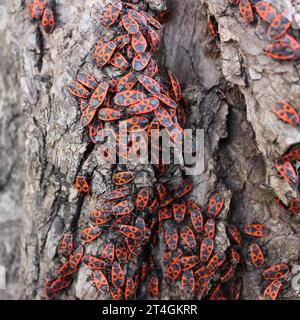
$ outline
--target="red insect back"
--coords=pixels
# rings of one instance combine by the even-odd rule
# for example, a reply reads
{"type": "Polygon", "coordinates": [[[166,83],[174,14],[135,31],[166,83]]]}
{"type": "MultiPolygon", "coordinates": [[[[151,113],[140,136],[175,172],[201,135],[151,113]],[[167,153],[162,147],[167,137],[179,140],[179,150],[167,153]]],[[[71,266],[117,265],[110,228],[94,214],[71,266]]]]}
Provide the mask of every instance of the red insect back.
{"type": "Polygon", "coordinates": [[[48,33],[48,34],[53,32],[55,25],[55,18],[52,10],[48,7],[46,7],[43,13],[42,20],[41,19],[41,24],[45,32],[48,33]]]}

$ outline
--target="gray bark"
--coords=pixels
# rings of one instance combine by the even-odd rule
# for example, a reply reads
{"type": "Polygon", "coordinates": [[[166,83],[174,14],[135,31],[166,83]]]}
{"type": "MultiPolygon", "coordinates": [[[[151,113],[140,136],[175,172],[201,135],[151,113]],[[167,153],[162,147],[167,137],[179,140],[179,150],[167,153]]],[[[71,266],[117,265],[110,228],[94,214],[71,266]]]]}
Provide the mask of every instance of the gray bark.
{"type": "MultiPolygon", "coordinates": [[[[91,52],[99,36],[101,11],[107,1],[88,0],[84,6],[80,0],[55,1],[58,21],[55,33],[45,37],[29,18],[23,1],[13,0],[6,3],[9,18],[6,31],[0,31],[0,40],[6,44],[0,52],[0,115],[1,132],[0,195],[0,263],[7,268],[8,289],[0,292],[0,298],[43,299],[43,282],[48,272],[57,265],[56,247],[61,236],[72,224],[79,228],[85,226],[87,212],[94,208],[97,196],[105,192],[109,187],[111,168],[99,165],[96,150],[89,142],[79,123],[79,111],[74,100],[66,90],[66,85],[81,70],[90,71],[101,79],[102,73],[94,67],[91,52]],[[82,171],[93,176],[93,196],[86,198],[83,203],[79,200],[74,189],[75,176],[82,171]]],[[[263,49],[267,41],[266,24],[259,22],[251,27],[245,23],[236,8],[229,7],[226,0],[171,0],[168,4],[172,13],[165,25],[161,52],[161,65],[172,70],[185,85],[185,96],[189,102],[187,127],[205,129],[205,173],[200,177],[194,177],[195,186],[192,197],[205,207],[208,194],[214,190],[225,190],[229,218],[241,228],[244,224],[258,221],[266,224],[271,229],[271,236],[263,241],[267,256],[268,264],[282,262],[297,265],[300,246],[300,228],[298,220],[276,206],[273,200],[275,192],[287,203],[287,196],[296,196],[294,191],[275,173],[274,160],[300,139],[299,130],[279,121],[270,108],[276,100],[289,98],[297,108],[299,101],[299,66],[291,62],[281,63],[264,56],[263,49]],[[213,42],[207,27],[208,14],[214,15],[219,23],[220,43],[213,42]]],[[[82,268],[70,289],[59,298],[64,299],[93,299],[97,296],[87,279],[87,272],[82,268]]],[[[247,264],[244,279],[243,299],[261,299],[261,271],[255,271],[247,264]]],[[[136,168],[140,171],[139,185],[153,185],[151,167],[136,168]]],[[[163,286],[162,298],[184,298],[180,289],[163,286]]],[[[297,10],[296,1],[273,1],[282,9],[297,10]]],[[[298,298],[297,293],[290,289],[283,293],[285,298],[298,298]]],[[[154,6],[160,6],[161,1],[149,1],[154,6]]],[[[220,229],[220,238],[225,233],[220,229]]],[[[243,250],[248,246],[244,241],[243,250]]]]}

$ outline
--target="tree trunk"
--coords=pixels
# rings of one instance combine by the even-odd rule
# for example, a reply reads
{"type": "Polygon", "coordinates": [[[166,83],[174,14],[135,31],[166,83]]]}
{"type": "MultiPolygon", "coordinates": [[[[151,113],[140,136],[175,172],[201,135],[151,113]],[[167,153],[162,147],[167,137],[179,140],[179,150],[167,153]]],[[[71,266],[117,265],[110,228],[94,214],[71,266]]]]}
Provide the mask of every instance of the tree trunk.
{"type": "MultiPolygon", "coordinates": [[[[79,111],[66,86],[80,70],[89,71],[100,79],[103,75],[94,65],[92,54],[101,29],[100,16],[107,1],[91,0],[85,2],[74,0],[56,0],[57,25],[53,34],[45,36],[37,25],[30,20],[24,1],[14,0],[6,2],[8,16],[7,29],[0,32],[0,39],[7,44],[0,53],[1,80],[0,85],[1,130],[0,199],[0,264],[7,267],[7,290],[0,292],[0,298],[44,299],[44,281],[49,271],[57,265],[57,244],[66,230],[77,231],[86,225],[87,213],[94,208],[98,196],[109,190],[112,166],[98,164],[97,151],[79,124],[79,111]],[[83,173],[92,177],[92,196],[83,199],[77,196],[74,186],[76,176],[83,173]]],[[[276,174],[273,162],[293,145],[300,142],[299,129],[280,122],[273,113],[272,106],[279,99],[289,99],[296,107],[300,104],[299,65],[291,62],[278,62],[264,55],[263,50],[267,42],[266,25],[259,21],[253,25],[247,25],[235,7],[228,6],[227,0],[170,0],[167,4],[170,10],[170,16],[164,27],[159,55],[161,67],[173,70],[184,85],[184,95],[187,101],[187,128],[202,128],[205,133],[205,172],[200,176],[195,176],[192,198],[205,208],[209,194],[216,190],[226,193],[227,221],[231,221],[242,229],[244,224],[258,222],[266,224],[271,232],[270,237],[260,240],[267,254],[267,264],[287,263],[291,266],[297,264],[300,246],[300,229],[299,220],[277,206],[274,200],[276,193],[287,205],[289,197],[297,197],[296,192],[276,174]],[[208,27],[208,18],[211,14],[217,19],[221,41],[212,40],[208,27]]],[[[97,293],[88,280],[89,273],[82,267],[70,289],[60,295],[59,299],[96,299],[97,293]]],[[[261,272],[252,269],[246,258],[246,270],[242,275],[244,282],[242,299],[262,299],[261,272]]],[[[152,166],[138,166],[133,169],[139,173],[137,184],[141,186],[153,186],[155,181],[152,166]]],[[[162,284],[161,299],[186,298],[178,285],[170,286],[162,284]]],[[[297,10],[296,1],[273,1],[278,11],[297,10]]],[[[219,245],[226,247],[227,241],[223,223],[219,223],[219,245]]],[[[154,10],[164,10],[164,1],[144,0],[154,10]]],[[[297,299],[297,294],[291,288],[283,293],[284,298],[297,299]]],[[[246,254],[248,241],[242,243],[242,252],[246,254]]],[[[162,256],[162,245],[156,253],[158,258],[162,256]]]]}

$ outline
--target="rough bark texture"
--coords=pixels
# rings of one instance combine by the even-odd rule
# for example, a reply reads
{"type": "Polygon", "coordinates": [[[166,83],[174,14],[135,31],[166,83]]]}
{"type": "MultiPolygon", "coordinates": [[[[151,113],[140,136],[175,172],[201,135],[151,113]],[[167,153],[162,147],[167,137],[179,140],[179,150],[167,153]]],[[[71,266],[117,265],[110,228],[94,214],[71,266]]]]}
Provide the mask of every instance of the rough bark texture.
{"type": "MultiPolygon", "coordinates": [[[[56,246],[63,232],[71,226],[76,229],[84,225],[85,213],[95,205],[96,196],[83,201],[78,198],[74,189],[74,180],[78,172],[85,172],[93,177],[92,189],[94,196],[104,193],[109,186],[111,168],[99,165],[95,150],[79,126],[79,113],[74,100],[68,93],[65,86],[76,74],[80,67],[95,73],[91,53],[99,34],[101,10],[108,1],[90,0],[83,5],[80,0],[56,1],[58,23],[54,34],[44,37],[38,27],[29,20],[24,1],[13,0],[6,3],[9,15],[7,30],[0,33],[0,39],[7,44],[0,53],[0,116],[1,131],[0,196],[0,264],[6,265],[8,273],[8,289],[0,292],[0,298],[39,299],[43,297],[43,282],[47,273],[56,263],[56,246]]],[[[205,173],[200,177],[194,177],[195,186],[193,196],[202,206],[206,203],[208,193],[215,189],[227,191],[230,207],[229,219],[241,227],[246,223],[257,221],[264,223],[271,229],[271,235],[264,243],[269,263],[284,262],[297,265],[300,246],[300,222],[276,206],[273,200],[275,193],[287,202],[287,196],[296,196],[293,190],[277,176],[274,167],[274,160],[291,146],[300,140],[299,130],[278,121],[270,108],[276,100],[288,98],[296,107],[300,104],[299,65],[290,62],[284,63],[274,61],[264,56],[263,49],[267,41],[266,24],[259,22],[249,27],[243,20],[236,7],[228,7],[227,0],[169,0],[168,5],[172,14],[165,26],[161,51],[161,65],[172,69],[186,86],[185,95],[190,103],[188,110],[188,126],[205,129],[205,173]],[[207,19],[210,14],[215,16],[219,24],[220,42],[216,42],[211,39],[207,26],[207,19]]],[[[261,299],[261,272],[253,271],[248,264],[244,277],[243,299],[261,299]]],[[[87,273],[82,270],[67,295],[61,295],[62,300],[68,298],[95,299],[94,289],[87,284],[87,273]]],[[[165,286],[162,298],[184,298],[180,290],[165,286]]],[[[138,180],[141,185],[153,183],[149,168],[140,168],[141,175],[138,180]]],[[[272,1],[282,10],[298,10],[296,1],[272,1]]],[[[289,290],[283,294],[287,298],[297,298],[297,293],[289,290]]],[[[222,238],[223,231],[219,229],[220,239],[226,247],[226,238],[222,238]]],[[[162,2],[148,0],[154,7],[162,2]]],[[[101,77],[99,70],[96,76],[101,77]]]]}

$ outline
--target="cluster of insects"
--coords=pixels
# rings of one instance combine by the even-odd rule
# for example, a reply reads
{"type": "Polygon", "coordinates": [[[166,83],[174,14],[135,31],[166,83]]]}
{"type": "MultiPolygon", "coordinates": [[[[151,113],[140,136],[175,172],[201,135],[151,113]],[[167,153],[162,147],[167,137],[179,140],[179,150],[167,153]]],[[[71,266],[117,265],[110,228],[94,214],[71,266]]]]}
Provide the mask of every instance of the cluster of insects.
{"type": "MultiPolygon", "coordinates": [[[[92,75],[86,72],[79,72],[76,79],[68,85],[70,93],[79,99],[81,114],[81,125],[87,129],[91,141],[96,144],[103,157],[110,159],[110,150],[102,146],[105,139],[102,128],[109,124],[114,136],[119,140],[119,123],[125,124],[128,133],[145,131],[148,136],[152,136],[152,129],[158,130],[165,129],[174,143],[177,143],[183,131],[181,124],[184,120],[183,108],[184,104],[179,82],[173,73],[169,72],[168,81],[164,82],[159,73],[157,62],[153,57],[160,43],[161,24],[158,20],[135,4],[115,1],[111,1],[106,8],[102,20],[103,29],[110,32],[100,38],[96,45],[94,56],[96,65],[101,68],[108,67],[121,71],[124,75],[113,78],[108,77],[99,81],[92,75]]],[[[158,235],[157,229],[160,222],[158,218],[158,210],[161,205],[158,190],[148,187],[137,188],[134,183],[136,172],[117,170],[112,175],[113,191],[98,199],[95,210],[89,213],[89,226],[80,231],[78,237],[74,237],[71,233],[65,234],[61,242],[59,253],[66,261],[56,269],[46,281],[45,288],[47,298],[52,298],[59,292],[70,285],[73,275],[82,263],[92,270],[92,284],[103,294],[109,294],[114,299],[129,299],[134,298],[143,283],[149,296],[155,297],[159,295],[159,277],[155,271],[155,263],[150,254],[140,263],[140,269],[129,268],[129,263],[140,260],[147,246],[155,246],[158,235]],[[103,244],[96,254],[87,254],[87,246],[109,233],[111,239],[103,244]]],[[[141,156],[141,141],[124,146],[126,152],[117,149],[118,156],[127,159],[132,155],[141,156]]],[[[76,191],[84,196],[91,194],[91,189],[87,178],[83,175],[76,178],[76,191]]],[[[191,191],[191,186],[187,181],[185,187],[176,192],[183,195],[191,191]]],[[[158,164],[156,168],[159,176],[163,174],[164,167],[158,164]]]]}
{"type": "MultiPolygon", "coordinates": [[[[265,54],[275,59],[286,60],[298,59],[300,56],[300,44],[293,36],[293,31],[291,28],[293,25],[293,21],[297,28],[296,36],[298,35],[300,27],[300,14],[296,13],[291,17],[288,16],[286,12],[278,14],[271,4],[264,1],[238,0],[229,0],[229,3],[235,5],[239,5],[240,12],[247,23],[253,23],[255,20],[255,11],[262,20],[270,24],[268,30],[268,34],[272,41],[264,50],[265,54]]],[[[285,101],[280,100],[275,103],[273,110],[279,119],[293,126],[299,126],[300,122],[300,117],[296,109],[292,105],[285,101]]],[[[217,22],[214,16],[209,16],[208,24],[211,36],[215,39],[219,39],[218,26],[217,22]]]]}
{"type": "MultiPolygon", "coordinates": [[[[219,217],[222,216],[222,210],[224,203],[224,197],[220,194],[214,194],[210,199],[205,212],[193,201],[177,200],[167,207],[159,210],[160,220],[164,220],[164,235],[167,246],[164,257],[164,262],[166,266],[165,277],[167,282],[180,280],[181,286],[189,295],[193,295],[199,299],[207,298],[211,300],[225,300],[229,298],[235,300],[240,298],[243,284],[241,274],[245,268],[245,259],[249,259],[253,269],[259,269],[265,266],[265,256],[258,240],[269,236],[268,227],[258,223],[243,226],[243,235],[235,225],[227,224],[226,231],[231,243],[225,252],[217,251],[216,232],[219,217]],[[242,247],[243,241],[246,246],[242,247]]],[[[277,264],[267,268],[263,272],[263,278],[266,285],[263,296],[273,300],[277,298],[282,288],[287,286],[288,282],[289,267],[284,264],[277,264]]]]}
{"type": "Polygon", "coordinates": [[[275,59],[286,60],[299,59],[300,55],[300,44],[295,37],[293,31],[291,27],[294,21],[297,33],[300,28],[300,15],[297,13],[293,15],[289,14],[286,12],[278,13],[272,6],[272,5],[264,1],[250,0],[229,0],[229,4],[238,4],[240,12],[247,23],[251,23],[255,22],[255,11],[262,20],[269,24],[268,33],[270,39],[272,39],[265,49],[265,54],[275,59]]]}
{"type": "Polygon", "coordinates": [[[53,11],[47,0],[30,0],[28,6],[29,11],[32,18],[34,20],[39,22],[43,29],[46,33],[52,33],[54,29],[55,25],[55,19],[53,11]]]}
{"type": "MultiPolygon", "coordinates": [[[[287,12],[279,13],[278,14],[272,5],[264,1],[253,1],[247,0],[241,1],[229,0],[230,3],[239,3],[240,11],[242,15],[248,23],[253,23],[255,19],[254,13],[256,11],[260,18],[264,21],[269,24],[268,33],[272,41],[265,49],[265,54],[275,59],[286,60],[298,59],[300,56],[300,43],[296,40],[292,30],[293,22],[297,29],[296,37],[298,35],[300,26],[300,14],[296,13],[292,15],[288,15],[287,12]],[[253,6],[255,7],[255,11],[254,11],[253,6]]],[[[297,162],[300,160],[299,152],[299,146],[294,146],[289,152],[276,161],[275,165],[277,170],[289,184],[293,185],[298,194],[299,191],[299,181],[298,183],[299,170],[297,162]]],[[[300,122],[300,116],[294,107],[285,101],[277,101],[274,106],[274,111],[279,119],[293,126],[299,126],[300,122]]],[[[287,209],[294,215],[299,212],[299,207],[300,203],[299,198],[296,198],[291,201],[290,207],[287,209]]]]}
{"type": "MultiPolygon", "coordinates": [[[[98,198],[95,209],[88,213],[89,224],[75,235],[71,232],[65,234],[61,241],[58,252],[63,262],[45,281],[45,294],[47,298],[53,298],[72,283],[73,276],[80,266],[85,265],[90,270],[92,283],[102,296],[109,296],[115,300],[136,298],[145,294],[153,298],[159,298],[162,283],[178,283],[187,295],[203,299],[220,300],[240,298],[243,284],[240,274],[244,269],[244,254],[241,247],[243,238],[237,227],[227,223],[227,233],[231,244],[224,252],[220,248],[217,240],[218,226],[226,199],[222,193],[214,193],[209,199],[206,211],[188,197],[194,187],[188,179],[183,179],[182,184],[169,186],[164,179],[165,166],[159,161],[154,167],[157,181],[154,187],[135,185],[136,172],[128,170],[126,165],[117,165],[112,174],[111,190],[98,198]],[[158,267],[153,251],[162,237],[164,242],[163,268],[158,267]],[[97,251],[93,252],[91,247],[96,241],[97,251]]],[[[147,11],[147,6],[113,0],[107,6],[104,12],[102,22],[104,32],[96,45],[94,56],[96,67],[118,71],[118,77],[105,76],[100,80],[85,71],[79,72],[76,79],[69,84],[69,92],[78,99],[81,113],[81,125],[86,128],[90,139],[98,148],[100,154],[106,159],[113,158],[108,147],[103,147],[105,139],[102,129],[108,126],[116,140],[119,140],[120,123],[125,125],[129,133],[145,131],[148,136],[155,139],[153,129],[158,130],[165,129],[174,145],[181,143],[185,121],[184,109],[185,105],[179,82],[174,74],[169,71],[167,81],[160,74],[154,54],[159,46],[162,15],[158,19],[147,11]]],[[[283,284],[282,280],[289,274],[288,266],[281,264],[270,267],[263,272],[263,277],[268,282],[264,295],[276,300],[283,284]]],[[[256,239],[267,237],[270,232],[263,224],[244,225],[243,233],[245,238],[256,239]]],[[[265,266],[265,257],[257,241],[249,244],[249,256],[252,264],[256,269],[265,266]]],[[[117,149],[118,156],[129,160],[132,153],[137,157],[142,155],[141,141],[131,141],[130,145],[124,145],[126,152],[117,149]]],[[[76,177],[76,190],[80,196],[87,196],[92,193],[90,182],[84,174],[76,177]]]]}

